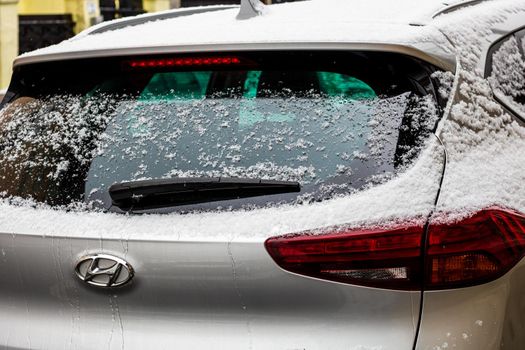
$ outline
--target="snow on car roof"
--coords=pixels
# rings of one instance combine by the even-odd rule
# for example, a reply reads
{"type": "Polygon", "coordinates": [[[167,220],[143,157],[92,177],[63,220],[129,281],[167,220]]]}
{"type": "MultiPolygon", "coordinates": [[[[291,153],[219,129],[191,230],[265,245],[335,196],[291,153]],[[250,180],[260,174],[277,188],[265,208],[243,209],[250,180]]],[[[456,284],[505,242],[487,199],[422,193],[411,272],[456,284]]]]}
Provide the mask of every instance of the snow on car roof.
{"type": "MultiPolygon", "coordinates": [[[[381,43],[405,45],[422,48],[426,51],[436,51],[441,46],[446,46],[446,39],[435,27],[420,25],[445,6],[444,2],[435,0],[422,2],[411,0],[401,0],[397,1],[383,0],[372,1],[366,0],[312,0],[308,1],[270,5],[264,15],[247,20],[236,20],[239,8],[227,8],[208,12],[153,21],[147,21],[148,16],[144,16],[144,23],[93,34],[109,24],[103,24],[82,33],[71,40],[24,55],[18,60],[17,65],[26,62],[30,58],[79,52],[91,57],[100,51],[148,47],[152,48],[183,47],[203,45],[215,45],[267,43],[381,43]]],[[[173,13],[182,13],[188,9],[174,10],[173,13]]]]}

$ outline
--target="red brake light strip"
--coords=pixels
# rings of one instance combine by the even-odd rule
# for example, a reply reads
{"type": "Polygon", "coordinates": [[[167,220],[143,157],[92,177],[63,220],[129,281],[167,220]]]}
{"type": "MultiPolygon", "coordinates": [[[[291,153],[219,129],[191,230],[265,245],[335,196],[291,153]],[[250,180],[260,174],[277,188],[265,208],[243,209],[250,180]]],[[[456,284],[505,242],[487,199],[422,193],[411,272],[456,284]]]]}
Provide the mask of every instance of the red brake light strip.
{"type": "Polygon", "coordinates": [[[241,58],[233,56],[211,57],[190,57],[168,58],[144,59],[127,61],[127,66],[134,69],[149,68],[176,67],[206,66],[224,66],[241,64],[241,58]]]}

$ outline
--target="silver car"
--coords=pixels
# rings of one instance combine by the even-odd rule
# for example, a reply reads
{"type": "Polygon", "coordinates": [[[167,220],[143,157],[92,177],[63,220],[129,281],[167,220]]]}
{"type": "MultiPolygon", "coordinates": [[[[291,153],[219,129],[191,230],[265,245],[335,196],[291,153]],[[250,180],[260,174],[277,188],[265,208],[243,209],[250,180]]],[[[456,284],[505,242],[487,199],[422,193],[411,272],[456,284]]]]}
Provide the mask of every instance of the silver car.
{"type": "Polygon", "coordinates": [[[442,2],[317,0],[265,6],[253,0],[243,0],[241,6],[216,6],[184,9],[102,23],[63,43],[24,55],[15,60],[13,78],[0,108],[0,342],[4,349],[270,349],[295,350],[524,349],[525,339],[525,4],[520,0],[442,2]]]}

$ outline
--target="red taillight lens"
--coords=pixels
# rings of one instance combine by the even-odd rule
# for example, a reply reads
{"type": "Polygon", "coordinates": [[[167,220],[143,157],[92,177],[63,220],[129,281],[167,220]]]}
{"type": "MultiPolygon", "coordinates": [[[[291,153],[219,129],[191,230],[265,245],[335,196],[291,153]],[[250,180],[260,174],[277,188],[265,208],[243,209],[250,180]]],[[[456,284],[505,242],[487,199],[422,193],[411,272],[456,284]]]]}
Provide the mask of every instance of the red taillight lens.
{"type": "Polygon", "coordinates": [[[128,68],[137,69],[152,68],[175,67],[211,66],[224,66],[237,65],[243,63],[239,57],[231,56],[219,56],[217,57],[190,57],[168,58],[158,58],[135,60],[126,61],[125,64],[128,68]]]}
{"type": "Polygon", "coordinates": [[[428,232],[428,246],[422,250],[423,227],[398,228],[391,230],[333,230],[328,234],[315,235],[308,233],[270,238],[265,242],[266,249],[279,266],[288,271],[302,275],[345,283],[392,289],[412,290],[424,288],[429,289],[442,289],[462,287],[491,281],[501,276],[511,269],[525,254],[525,216],[512,211],[497,209],[487,209],[457,223],[440,225],[431,225],[428,232]],[[424,249],[425,255],[421,254],[424,249]]]}
{"type": "Polygon", "coordinates": [[[501,276],[510,270],[523,257],[525,250],[525,216],[513,211],[498,209],[485,209],[470,217],[454,224],[430,225],[427,255],[426,287],[430,289],[438,289],[460,287],[488,282],[501,276]]]}
{"type": "Polygon", "coordinates": [[[268,239],[265,244],[268,251],[273,258],[283,269],[303,275],[340,282],[385,288],[402,289],[412,289],[420,287],[421,275],[421,244],[423,232],[423,227],[411,227],[391,230],[353,230],[339,231],[328,234],[318,235],[305,234],[301,235],[276,237],[268,239]]]}

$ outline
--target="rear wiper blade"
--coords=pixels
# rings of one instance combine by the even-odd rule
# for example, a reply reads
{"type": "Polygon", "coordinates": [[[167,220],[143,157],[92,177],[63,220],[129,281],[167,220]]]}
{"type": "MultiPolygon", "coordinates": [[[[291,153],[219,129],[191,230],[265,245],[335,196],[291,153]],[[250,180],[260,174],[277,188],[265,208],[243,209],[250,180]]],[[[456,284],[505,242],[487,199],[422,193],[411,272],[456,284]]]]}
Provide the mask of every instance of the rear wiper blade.
{"type": "Polygon", "coordinates": [[[168,179],[156,179],[117,183],[112,185],[109,190],[113,205],[123,210],[143,210],[184,205],[236,199],[268,195],[296,192],[300,192],[301,187],[298,182],[237,178],[172,178],[168,179]]]}

